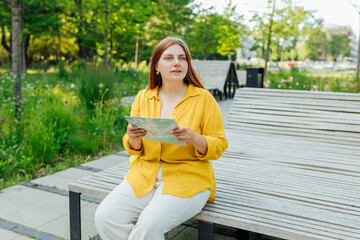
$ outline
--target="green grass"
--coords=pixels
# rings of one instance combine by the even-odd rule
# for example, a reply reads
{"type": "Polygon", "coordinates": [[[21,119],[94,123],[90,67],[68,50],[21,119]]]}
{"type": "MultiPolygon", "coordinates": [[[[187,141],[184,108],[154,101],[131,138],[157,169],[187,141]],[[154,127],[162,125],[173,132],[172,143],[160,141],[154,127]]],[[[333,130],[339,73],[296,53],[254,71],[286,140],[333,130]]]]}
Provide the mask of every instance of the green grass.
{"type": "Polygon", "coordinates": [[[120,103],[122,97],[133,95],[147,84],[147,70],[137,70],[125,66],[122,71],[116,73],[112,71],[103,71],[99,68],[95,69],[97,77],[85,77],[86,73],[90,73],[87,63],[69,66],[62,63],[59,67],[59,71],[50,70],[54,73],[43,73],[39,72],[28,74],[22,79],[23,95],[21,118],[16,120],[14,112],[15,106],[13,95],[14,81],[8,72],[0,72],[0,190],[13,185],[20,181],[26,181],[74,166],[114,152],[123,150],[122,143],[122,137],[125,132],[127,123],[124,118],[130,111],[130,106],[124,106],[120,103]],[[98,93],[88,98],[82,93],[83,90],[89,92],[94,91],[98,93]],[[84,84],[84,79],[91,80],[91,84],[84,84]],[[106,81],[111,82],[105,88],[106,81]],[[101,83],[105,84],[101,88],[101,83]]]}
{"type": "Polygon", "coordinates": [[[304,71],[300,71],[296,69],[291,70],[293,71],[275,71],[273,72],[269,71],[266,75],[266,79],[263,86],[267,88],[280,89],[308,90],[311,91],[326,91],[341,92],[356,93],[360,91],[356,88],[355,75],[354,73],[333,72],[335,73],[322,73],[320,72],[316,73],[304,71]]]}

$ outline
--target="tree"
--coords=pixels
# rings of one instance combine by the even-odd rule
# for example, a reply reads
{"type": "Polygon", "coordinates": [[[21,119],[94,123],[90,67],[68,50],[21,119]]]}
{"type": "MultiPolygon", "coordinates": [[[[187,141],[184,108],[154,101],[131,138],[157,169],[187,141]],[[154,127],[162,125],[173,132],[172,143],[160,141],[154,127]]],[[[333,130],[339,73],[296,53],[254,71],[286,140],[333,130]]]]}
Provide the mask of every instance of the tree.
{"type": "Polygon", "coordinates": [[[350,52],[349,40],[347,35],[345,34],[335,33],[331,35],[329,43],[329,51],[330,55],[334,57],[335,61],[340,60],[344,57],[347,56],[349,56],[350,52]]]}
{"type": "Polygon", "coordinates": [[[21,10],[22,4],[21,0],[12,0],[11,4],[12,24],[12,72],[15,79],[15,90],[14,92],[16,104],[15,113],[16,117],[20,117],[19,113],[21,108],[22,95],[21,84],[21,10]]]}
{"type": "Polygon", "coordinates": [[[243,22],[243,16],[236,13],[236,6],[232,6],[232,2],[230,0],[227,6],[224,10],[224,12],[219,19],[217,37],[218,41],[217,52],[222,55],[228,56],[228,60],[231,60],[231,55],[233,55],[236,49],[241,46],[240,40],[241,36],[245,33],[244,28],[244,25],[240,23],[243,22]]]}
{"type": "Polygon", "coordinates": [[[219,14],[215,13],[210,13],[211,9],[206,9],[198,14],[195,18],[193,24],[187,29],[187,33],[185,35],[185,39],[188,43],[191,50],[193,56],[197,56],[204,59],[204,60],[208,59],[209,55],[216,52],[218,48],[218,36],[219,38],[218,29],[219,31],[218,25],[222,18],[219,14]]]}
{"type": "MultiPolygon", "coordinates": [[[[22,0],[21,23],[20,22],[21,30],[21,40],[22,50],[21,48],[22,70],[24,74],[26,70],[26,66],[31,62],[31,57],[28,57],[27,53],[31,38],[35,38],[43,36],[57,36],[60,28],[62,24],[60,20],[60,12],[61,10],[58,6],[57,1],[51,0],[22,0]]],[[[12,31],[10,17],[5,11],[1,11],[1,9],[7,8],[6,3],[2,2],[0,6],[0,21],[2,32],[5,33],[5,31],[12,31]]],[[[6,35],[2,33],[2,44],[9,53],[9,55],[12,55],[11,50],[12,48],[8,47],[8,43],[4,36],[6,35]]]]}
{"type": "Polygon", "coordinates": [[[306,47],[308,52],[307,57],[311,59],[312,60],[322,60],[323,57],[325,57],[328,51],[326,33],[320,29],[319,28],[311,34],[309,38],[306,42],[306,47]]]}
{"type": "Polygon", "coordinates": [[[272,42],[274,27],[274,20],[276,12],[276,0],[268,0],[268,7],[269,9],[272,4],[271,11],[262,15],[259,14],[255,14],[252,19],[252,21],[256,22],[257,26],[254,31],[253,36],[254,34],[254,38],[257,42],[256,45],[262,48],[262,52],[264,52],[265,61],[264,78],[266,77],[267,64],[269,60],[271,44],[272,42]]]}
{"type": "Polygon", "coordinates": [[[151,15],[150,20],[145,27],[147,33],[145,37],[148,46],[154,47],[160,40],[168,36],[174,36],[183,37],[185,33],[187,28],[192,24],[193,18],[192,19],[193,11],[191,6],[192,0],[158,0],[157,2],[152,3],[154,11],[152,17],[151,15]]]}

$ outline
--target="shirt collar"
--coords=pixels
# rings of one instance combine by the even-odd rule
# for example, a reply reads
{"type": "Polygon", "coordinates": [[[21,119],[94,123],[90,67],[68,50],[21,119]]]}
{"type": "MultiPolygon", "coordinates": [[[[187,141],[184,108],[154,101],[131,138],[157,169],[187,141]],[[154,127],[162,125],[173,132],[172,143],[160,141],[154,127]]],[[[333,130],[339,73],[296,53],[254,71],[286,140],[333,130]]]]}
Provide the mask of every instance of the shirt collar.
{"type": "MultiPolygon", "coordinates": [[[[190,97],[199,95],[201,90],[197,87],[192,84],[189,84],[189,85],[183,98],[184,100],[190,97]]],[[[145,93],[147,98],[151,99],[152,98],[158,98],[158,86],[157,86],[153,89],[147,89],[146,93],[145,93]]]]}

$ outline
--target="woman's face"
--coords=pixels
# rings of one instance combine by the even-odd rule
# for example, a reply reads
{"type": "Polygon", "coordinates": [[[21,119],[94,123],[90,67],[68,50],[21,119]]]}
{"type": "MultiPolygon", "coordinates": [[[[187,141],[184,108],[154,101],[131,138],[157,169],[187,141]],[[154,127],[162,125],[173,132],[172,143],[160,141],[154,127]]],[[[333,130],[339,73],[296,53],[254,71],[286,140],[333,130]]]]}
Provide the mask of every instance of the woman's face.
{"type": "Polygon", "coordinates": [[[163,81],[183,81],[187,73],[188,69],[188,65],[185,53],[183,49],[180,45],[174,44],[167,48],[162,54],[157,63],[155,68],[161,75],[163,81]]]}

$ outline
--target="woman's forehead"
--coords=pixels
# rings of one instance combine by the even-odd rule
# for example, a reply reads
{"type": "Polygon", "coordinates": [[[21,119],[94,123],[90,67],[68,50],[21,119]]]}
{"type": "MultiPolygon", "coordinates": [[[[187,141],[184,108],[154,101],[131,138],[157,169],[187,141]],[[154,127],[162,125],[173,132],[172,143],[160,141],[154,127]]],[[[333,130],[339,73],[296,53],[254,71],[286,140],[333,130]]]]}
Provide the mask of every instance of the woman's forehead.
{"type": "Polygon", "coordinates": [[[185,56],[185,52],[184,50],[181,46],[177,44],[174,44],[172,45],[165,50],[162,54],[163,55],[168,55],[166,54],[175,55],[180,55],[184,54],[185,56]]]}

